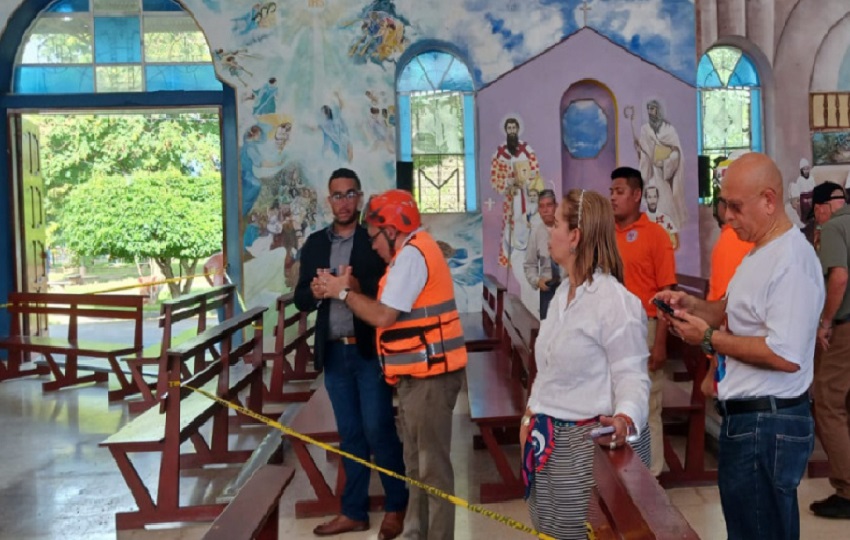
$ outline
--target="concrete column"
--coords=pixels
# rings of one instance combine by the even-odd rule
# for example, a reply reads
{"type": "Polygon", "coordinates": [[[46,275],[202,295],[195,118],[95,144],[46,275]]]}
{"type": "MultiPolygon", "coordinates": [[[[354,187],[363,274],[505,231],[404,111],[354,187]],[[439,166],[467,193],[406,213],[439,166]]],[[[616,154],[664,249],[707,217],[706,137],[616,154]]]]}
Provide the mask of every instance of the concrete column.
{"type": "Polygon", "coordinates": [[[717,9],[716,0],[698,0],[699,16],[698,40],[696,45],[698,49],[698,58],[702,56],[717,40],[718,32],[717,9]]]}
{"type": "Polygon", "coordinates": [[[772,65],[773,60],[774,44],[774,12],[775,4],[773,0],[748,0],[746,3],[746,37],[762,51],[768,60],[772,65]]]}
{"type": "Polygon", "coordinates": [[[745,0],[717,0],[718,37],[723,37],[733,35],[742,36],[746,36],[746,17],[745,0]]]}

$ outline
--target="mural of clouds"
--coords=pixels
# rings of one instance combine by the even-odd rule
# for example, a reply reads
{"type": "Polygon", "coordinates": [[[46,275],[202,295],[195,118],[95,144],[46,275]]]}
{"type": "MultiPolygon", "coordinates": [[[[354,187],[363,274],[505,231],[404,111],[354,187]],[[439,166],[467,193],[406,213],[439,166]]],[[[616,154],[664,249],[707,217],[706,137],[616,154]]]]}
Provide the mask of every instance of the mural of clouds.
{"type": "Polygon", "coordinates": [[[604,146],[608,138],[607,134],[608,120],[601,107],[594,101],[590,99],[573,101],[567,108],[562,119],[563,143],[574,158],[583,159],[595,157],[604,146]]]}
{"type": "MultiPolygon", "coordinates": [[[[434,18],[420,16],[414,23],[422,35],[452,43],[472,61],[476,86],[488,83],[517,65],[521,64],[584,26],[583,0],[465,0],[448,9],[444,3],[433,1],[398,0],[397,5],[424,15],[423,3],[434,7],[434,18]]],[[[635,54],[693,84],[696,66],[694,55],[681,53],[695,49],[695,26],[679,22],[694,20],[694,0],[587,0],[587,25],[635,54]]]]}

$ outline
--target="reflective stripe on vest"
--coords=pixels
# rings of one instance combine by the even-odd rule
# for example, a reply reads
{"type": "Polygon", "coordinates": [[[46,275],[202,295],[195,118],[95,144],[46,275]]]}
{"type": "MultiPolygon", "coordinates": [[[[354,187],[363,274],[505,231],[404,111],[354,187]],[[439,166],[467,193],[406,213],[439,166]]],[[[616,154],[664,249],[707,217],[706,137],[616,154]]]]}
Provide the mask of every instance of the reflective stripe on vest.
{"type": "Polygon", "coordinates": [[[433,317],[450,313],[457,310],[456,301],[452,299],[439,304],[412,309],[410,312],[404,313],[400,313],[397,319],[397,322],[404,322],[416,319],[422,319],[428,317],[433,317]]]}
{"type": "Polygon", "coordinates": [[[398,365],[413,364],[421,362],[427,362],[429,358],[443,355],[444,353],[453,351],[461,348],[465,348],[465,338],[462,336],[435,343],[428,343],[425,350],[411,353],[384,354],[384,362],[388,365],[398,365]]]}
{"type": "MultiPolygon", "coordinates": [[[[454,285],[450,270],[441,249],[434,239],[426,231],[417,231],[408,240],[408,246],[401,249],[416,249],[421,252],[427,267],[427,281],[409,312],[402,312],[390,327],[377,328],[376,334],[378,351],[387,381],[393,384],[399,376],[428,377],[462,369],[468,363],[462,325],[454,298],[454,285]]],[[[388,276],[395,262],[391,262],[387,273],[379,284],[379,299],[382,294],[388,276]]]]}

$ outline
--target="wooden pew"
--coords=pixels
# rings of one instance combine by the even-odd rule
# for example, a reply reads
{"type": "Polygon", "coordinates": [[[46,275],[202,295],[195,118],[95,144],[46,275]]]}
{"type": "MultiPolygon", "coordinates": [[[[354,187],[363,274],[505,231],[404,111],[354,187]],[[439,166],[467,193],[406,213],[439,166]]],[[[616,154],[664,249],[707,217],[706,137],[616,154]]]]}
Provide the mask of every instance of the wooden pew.
{"type": "Polygon", "coordinates": [[[588,519],[596,538],[601,540],[626,538],[666,540],[670,539],[699,540],[698,536],[655,480],[648,469],[641,462],[639,456],[628,446],[612,451],[596,446],[594,458],[594,479],[596,484],[592,492],[588,519]]]}
{"type": "MultiPolygon", "coordinates": [[[[155,393],[146,379],[146,375],[143,371],[144,366],[155,366],[164,365],[165,358],[174,338],[174,325],[184,320],[196,318],[195,335],[203,333],[207,327],[207,312],[223,309],[226,318],[232,318],[235,294],[235,287],[232,283],[210,288],[162,302],[158,321],[159,327],[162,328],[162,337],[159,347],[159,353],[155,356],[144,356],[144,352],[123,359],[127,364],[133,379],[141,394],[141,399],[127,403],[130,413],[138,413],[148,409],[162,396],[167,392],[167,373],[158,371],[155,393]]],[[[198,356],[199,363],[191,371],[187,369],[185,376],[201,371],[205,366],[205,358],[198,356]]],[[[209,351],[215,359],[219,353],[212,346],[209,351]]]]}
{"type": "Polygon", "coordinates": [[[503,444],[518,444],[518,429],[525,410],[530,383],[536,370],[533,358],[534,343],[539,327],[537,320],[523,305],[520,299],[508,294],[504,303],[502,345],[498,350],[470,353],[466,372],[471,420],[480,428],[480,444],[477,439],[473,445],[477,448],[485,447],[496,465],[501,480],[494,483],[481,482],[480,499],[483,504],[522,497],[524,489],[519,470],[519,462],[512,463],[505,454],[503,444]]]}
{"type": "Polygon", "coordinates": [[[142,350],[142,330],[143,298],[136,295],[56,294],[48,293],[10,293],[8,309],[12,320],[9,336],[0,340],[0,347],[9,350],[8,366],[0,374],[0,380],[36,373],[44,373],[46,370],[22,370],[25,356],[35,354],[43,355],[46,366],[55,379],[42,385],[44,391],[52,391],[88,382],[106,382],[110,372],[117,378],[120,388],[108,392],[109,401],[118,400],[138,391],[135,383],[127,378],[120,363],[120,357],[137,353],[142,350]],[[131,342],[117,344],[78,339],[79,324],[82,317],[91,318],[125,320],[133,322],[133,336],[131,342]],[[53,315],[68,316],[68,333],[64,337],[33,335],[34,329],[25,330],[21,321],[32,315],[47,317],[53,315]],[[106,365],[90,361],[80,365],[79,358],[107,359],[106,365]],[[93,372],[89,375],[79,376],[80,370],[93,372]],[[56,359],[54,355],[64,355],[64,362],[56,359]]]}
{"type": "Polygon", "coordinates": [[[483,290],[482,309],[481,313],[461,313],[461,320],[466,340],[467,351],[479,351],[492,350],[500,345],[502,330],[502,316],[506,287],[500,283],[495,277],[485,273],[483,281],[483,290]]]}
{"type": "Polygon", "coordinates": [[[277,321],[274,331],[274,350],[264,354],[264,360],[272,360],[272,371],[266,400],[278,402],[299,402],[308,401],[313,391],[284,391],[285,383],[295,381],[308,381],[316,378],[318,373],[308,368],[313,356],[310,340],[315,335],[315,321],[310,319],[306,313],[296,311],[287,317],[286,310],[291,306],[294,310],[294,293],[291,292],[278,297],[276,301],[277,321]],[[288,340],[286,335],[288,328],[291,334],[297,328],[297,334],[288,340]]]}
{"type": "Polygon", "coordinates": [[[224,508],[224,504],[206,504],[182,506],[180,502],[180,471],[185,468],[195,468],[214,463],[237,463],[246,461],[251,451],[233,451],[228,448],[229,420],[228,409],[205,396],[180,386],[183,364],[206,354],[212,345],[220,348],[220,357],[182,384],[204,389],[228,401],[235,402],[240,391],[249,387],[248,409],[261,413],[263,396],[262,329],[263,307],[255,307],[212,328],[168,351],[162,371],[168,374],[169,387],[159,406],[147,410],[100,444],[111,452],[138,506],[138,511],[116,513],[116,530],[141,528],[154,523],[213,520],[224,508]],[[156,501],[128,455],[137,452],[155,452],[161,454],[156,501]],[[209,445],[200,432],[200,428],[211,418],[213,422],[209,445]],[[251,338],[240,344],[235,344],[243,330],[248,330],[252,325],[255,329],[251,338]],[[190,439],[196,452],[180,454],[181,444],[190,439]]]}
{"type": "MultiPolygon", "coordinates": [[[[335,487],[331,488],[310,452],[307,443],[289,435],[289,439],[295,454],[306,474],[315,494],[315,499],[303,499],[296,502],[295,511],[296,518],[303,518],[339,514],[341,506],[341,496],[345,481],[343,462],[344,458],[333,456],[338,462],[338,469],[335,487]]],[[[324,443],[333,444],[339,443],[340,439],[330,399],[325,386],[321,384],[296,414],[290,426],[295,431],[324,443]]],[[[370,511],[379,511],[383,506],[384,496],[370,496],[370,511]]]]}
{"type": "Polygon", "coordinates": [[[295,473],[294,468],[277,465],[264,465],[255,472],[221,514],[216,518],[208,532],[203,536],[203,540],[278,540],[279,502],[284,490],[291,481],[295,473]]]}
{"type": "MultiPolygon", "coordinates": [[[[660,474],[660,482],[665,488],[681,486],[716,483],[717,471],[705,469],[705,424],[706,400],[700,388],[708,369],[709,361],[699,346],[689,345],[673,334],[667,336],[668,360],[680,360],[689,372],[686,379],[692,382],[689,392],[675,383],[676,378],[666,380],[662,393],[662,417],[664,421],[664,455],[668,470],[660,474]],[[671,442],[672,435],[686,435],[686,447],[684,463],[675,452],[671,442]]],[[[699,298],[704,298],[708,290],[708,280],[701,278],[677,274],[678,288],[699,298]]]]}

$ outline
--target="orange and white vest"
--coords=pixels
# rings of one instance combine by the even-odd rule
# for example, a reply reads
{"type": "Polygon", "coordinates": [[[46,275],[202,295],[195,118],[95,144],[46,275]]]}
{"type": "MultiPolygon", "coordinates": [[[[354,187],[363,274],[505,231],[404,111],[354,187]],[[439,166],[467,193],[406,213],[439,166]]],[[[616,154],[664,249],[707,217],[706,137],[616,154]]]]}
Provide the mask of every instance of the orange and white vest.
{"type": "MultiPolygon", "coordinates": [[[[422,252],[427,268],[427,281],[419,296],[408,313],[401,313],[393,325],[376,330],[377,348],[387,382],[394,385],[402,374],[422,378],[458,370],[466,366],[467,354],[464,335],[454,297],[454,288],[450,270],[436,241],[426,232],[419,230],[406,243],[422,252]]],[[[382,295],[388,275],[392,268],[392,263],[379,283],[378,298],[382,295]]]]}

